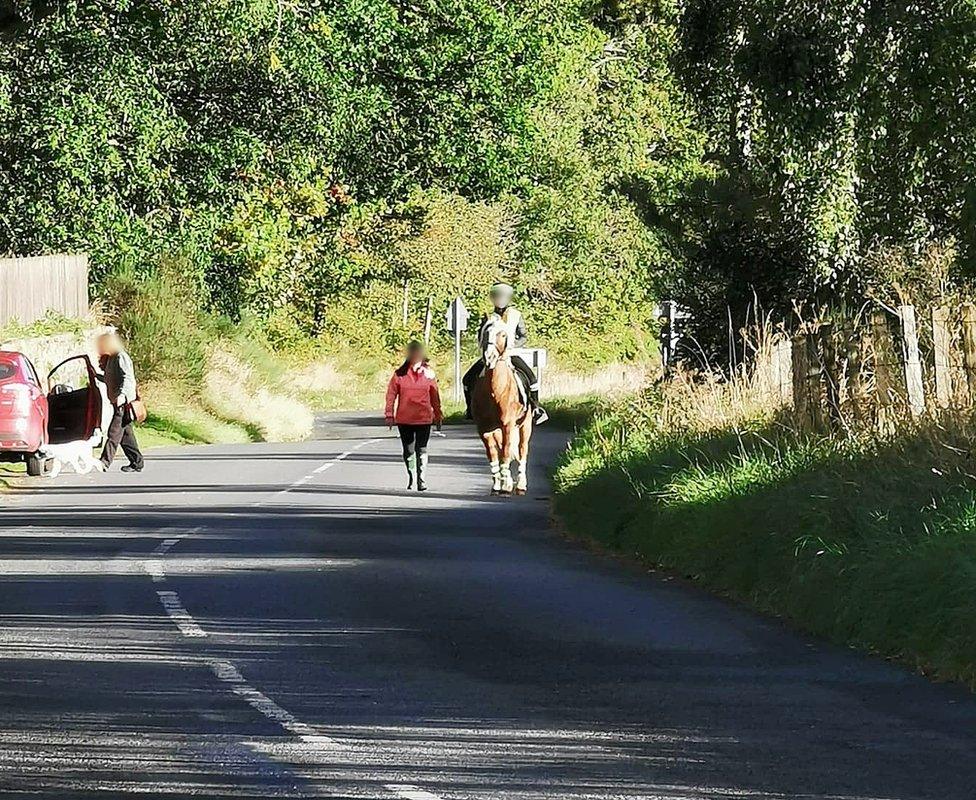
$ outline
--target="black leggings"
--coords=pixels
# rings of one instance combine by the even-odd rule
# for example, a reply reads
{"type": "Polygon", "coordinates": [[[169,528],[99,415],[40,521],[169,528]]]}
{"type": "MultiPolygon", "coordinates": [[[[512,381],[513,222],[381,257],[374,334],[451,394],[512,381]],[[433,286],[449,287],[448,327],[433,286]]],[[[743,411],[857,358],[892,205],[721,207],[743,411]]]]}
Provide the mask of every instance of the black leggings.
{"type": "Polygon", "coordinates": [[[405,460],[409,460],[415,453],[419,456],[425,455],[427,449],[431,433],[432,425],[411,425],[399,424],[397,425],[403,448],[403,456],[405,460]]]}

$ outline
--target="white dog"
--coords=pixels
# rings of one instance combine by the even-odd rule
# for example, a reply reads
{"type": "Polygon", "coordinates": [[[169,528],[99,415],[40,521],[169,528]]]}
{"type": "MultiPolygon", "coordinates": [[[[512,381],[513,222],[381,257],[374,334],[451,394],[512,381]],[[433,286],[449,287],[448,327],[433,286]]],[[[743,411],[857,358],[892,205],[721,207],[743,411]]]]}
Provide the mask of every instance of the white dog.
{"type": "Polygon", "coordinates": [[[102,437],[101,432],[97,432],[91,439],[69,442],[61,444],[49,444],[42,449],[42,453],[54,462],[47,477],[56,478],[61,472],[65,465],[71,465],[77,474],[88,474],[94,469],[100,470],[102,466],[100,461],[93,456],[93,449],[101,443],[102,437]]]}

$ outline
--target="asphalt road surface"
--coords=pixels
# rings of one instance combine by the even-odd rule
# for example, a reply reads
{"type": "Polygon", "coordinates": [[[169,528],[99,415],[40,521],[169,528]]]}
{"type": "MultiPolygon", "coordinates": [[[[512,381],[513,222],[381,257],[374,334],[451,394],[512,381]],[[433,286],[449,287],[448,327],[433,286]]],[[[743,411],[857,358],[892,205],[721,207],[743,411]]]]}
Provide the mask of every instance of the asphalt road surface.
{"type": "Polygon", "coordinates": [[[320,426],[321,439],[301,444],[155,450],[142,475],[61,476],[0,499],[0,793],[48,797],[333,797],[426,800],[562,798],[811,798],[839,800],[967,800],[976,797],[976,700],[959,688],[931,685],[895,666],[823,645],[714,598],[584,552],[550,532],[542,466],[564,445],[561,433],[540,431],[530,496],[506,500],[487,497],[487,469],[471,431],[457,428],[432,441],[431,493],[406,493],[397,442],[361,418],[332,419],[320,426]]]}

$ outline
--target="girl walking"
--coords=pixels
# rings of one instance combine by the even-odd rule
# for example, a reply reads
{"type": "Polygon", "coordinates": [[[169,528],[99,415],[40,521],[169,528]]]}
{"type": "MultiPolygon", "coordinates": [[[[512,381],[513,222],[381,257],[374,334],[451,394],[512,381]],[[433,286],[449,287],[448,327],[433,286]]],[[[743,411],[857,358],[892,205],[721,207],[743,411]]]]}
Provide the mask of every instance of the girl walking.
{"type": "Polygon", "coordinates": [[[403,457],[408,476],[408,489],[412,489],[415,484],[418,491],[426,491],[427,448],[433,424],[440,429],[442,422],[442,412],[439,392],[435,374],[428,364],[424,347],[419,341],[413,341],[407,347],[404,363],[395,371],[389,383],[386,395],[385,419],[388,426],[397,425],[403,448],[403,457]]]}

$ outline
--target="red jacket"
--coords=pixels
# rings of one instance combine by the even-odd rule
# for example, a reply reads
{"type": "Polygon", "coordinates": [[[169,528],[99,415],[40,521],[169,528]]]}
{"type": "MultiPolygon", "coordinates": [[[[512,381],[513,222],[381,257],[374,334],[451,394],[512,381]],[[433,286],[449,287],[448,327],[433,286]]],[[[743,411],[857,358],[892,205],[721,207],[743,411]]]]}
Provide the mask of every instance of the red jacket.
{"type": "Polygon", "coordinates": [[[435,374],[431,368],[422,364],[410,367],[403,377],[394,372],[387,389],[385,415],[387,420],[394,420],[396,424],[419,425],[440,424],[442,420],[442,412],[439,392],[435,374]]]}

